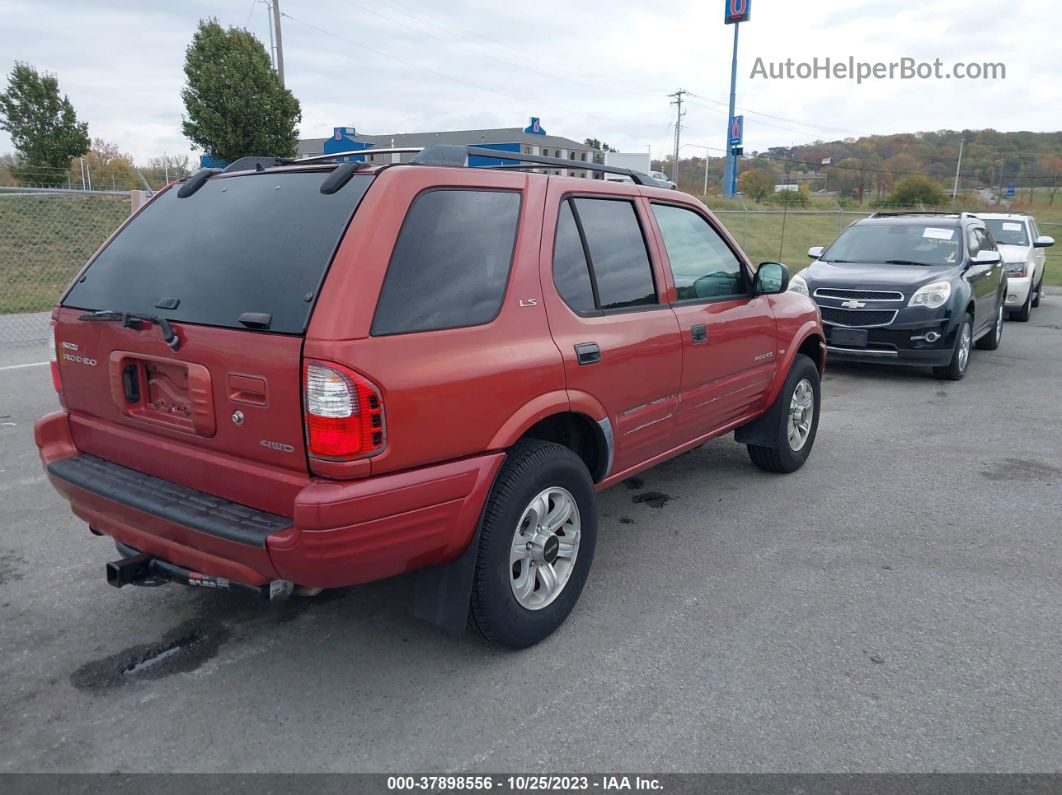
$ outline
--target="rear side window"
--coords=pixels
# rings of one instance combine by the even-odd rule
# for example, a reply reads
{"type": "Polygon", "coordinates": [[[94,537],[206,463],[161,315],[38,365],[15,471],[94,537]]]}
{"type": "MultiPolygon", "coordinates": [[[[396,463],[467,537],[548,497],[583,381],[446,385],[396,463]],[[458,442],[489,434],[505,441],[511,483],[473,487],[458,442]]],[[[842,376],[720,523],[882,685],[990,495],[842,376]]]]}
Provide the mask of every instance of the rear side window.
{"type": "Polygon", "coordinates": [[[596,283],[598,306],[601,310],[616,309],[657,304],[656,291],[646,245],[634,204],[625,200],[577,198],[572,201],[584,234],[591,261],[592,277],[596,283]]]}
{"type": "Polygon", "coordinates": [[[399,233],[378,302],[372,326],[372,334],[377,336],[478,325],[491,321],[498,313],[506,289],[513,256],[520,206],[520,193],[512,191],[440,190],[424,192],[414,200],[399,233]]]}
{"type": "Polygon", "coordinates": [[[64,305],[83,309],[158,314],[174,321],[244,329],[238,318],[246,312],[271,315],[270,332],[303,334],[318,290],[350,218],[374,179],[371,175],[355,175],[337,194],[323,195],[319,189],[329,172],[319,170],[307,172],[274,172],[210,179],[190,197],[178,198],[176,189],[168,190],[143,210],[99,255],[65,298],[64,305]]]}
{"type": "Polygon", "coordinates": [[[559,293],[567,305],[578,313],[589,313],[595,311],[596,307],[588,265],[581,237],[569,202],[565,201],[560,208],[554,253],[553,267],[554,281],[559,293]]]}

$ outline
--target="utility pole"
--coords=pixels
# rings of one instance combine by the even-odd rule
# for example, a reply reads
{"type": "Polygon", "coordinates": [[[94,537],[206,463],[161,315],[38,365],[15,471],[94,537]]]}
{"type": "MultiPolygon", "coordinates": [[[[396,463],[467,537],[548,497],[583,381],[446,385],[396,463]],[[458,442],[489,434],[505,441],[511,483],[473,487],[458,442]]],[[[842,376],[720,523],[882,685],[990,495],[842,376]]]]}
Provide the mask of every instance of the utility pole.
{"type": "Polygon", "coordinates": [[[679,156],[681,129],[682,118],[685,114],[682,110],[683,95],[690,92],[680,89],[667,96],[675,98],[670,103],[677,106],[677,113],[675,125],[674,154],[674,158],[671,179],[678,185],[679,156]]]}
{"type": "Polygon", "coordinates": [[[953,190],[953,201],[956,199],[958,191],[961,167],[965,141],[965,136],[963,136],[960,143],[960,148],[957,165],[953,190]]]}
{"type": "Polygon", "coordinates": [[[274,26],[272,20],[272,3],[268,0],[258,0],[265,5],[267,9],[267,13],[270,17],[268,26],[269,40],[270,44],[269,51],[271,66],[276,69],[276,51],[274,37],[274,26]]]}
{"type": "Polygon", "coordinates": [[[285,86],[284,68],[283,51],[281,25],[281,13],[279,7],[279,0],[272,0],[273,24],[275,30],[276,62],[277,71],[281,85],[285,86]]]}

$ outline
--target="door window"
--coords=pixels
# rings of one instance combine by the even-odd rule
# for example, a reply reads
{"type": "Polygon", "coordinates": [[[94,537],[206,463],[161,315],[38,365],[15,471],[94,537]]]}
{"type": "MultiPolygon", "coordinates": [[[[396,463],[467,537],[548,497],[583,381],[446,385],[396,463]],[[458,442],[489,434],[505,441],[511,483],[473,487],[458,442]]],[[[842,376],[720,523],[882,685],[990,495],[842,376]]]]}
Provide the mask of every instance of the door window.
{"type": "Polygon", "coordinates": [[[633,202],[620,199],[574,198],[562,203],[558,221],[557,242],[554,259],[554,277],[558,290],[568,305],[577,312],[619,310],[658,304],[655,284],[645,239],[633,202]],[[583,278],[584,266],[587,278],[583,278]]]}
{"type": "Polygon", "coordinates": [[[553,269],[554,281],[558,291],[565,303],[578,314],[592,313],[597,309],[587,260],[581,237],[569,201],[561,203],[554,250],[553,269]]]}
{"type": "Polygon", "coordinates": [[[676,287],[677,300],[699,300],[731,297],[747,294],[745,271],[740,260],[706,219],[692,210],[672,205],[654,203],[652,207],[664,241],[676,287]]]}

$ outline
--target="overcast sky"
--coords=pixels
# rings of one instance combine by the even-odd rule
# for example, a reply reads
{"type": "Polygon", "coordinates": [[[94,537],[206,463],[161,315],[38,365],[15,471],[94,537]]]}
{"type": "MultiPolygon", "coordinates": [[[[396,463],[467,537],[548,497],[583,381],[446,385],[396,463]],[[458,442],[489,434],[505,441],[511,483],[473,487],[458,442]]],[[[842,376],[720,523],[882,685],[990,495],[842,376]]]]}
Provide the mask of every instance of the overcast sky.
{"type": "MultiPolygon", "coordinates": [[[[347,125],[369,134],[455,129],[525,126],[530,115],[539,116],[547,132],[580,140],[594,136],[626,151],[651,147],[655,157],[671,150],[674,116],[667,94],[681,87],[691,92],[682,141],[717,148],[724,146],[733,26],[723,26],[725,0],[535,0],[531,2],[476,0],[282,0],[286,81],[303,105],[302,136],[326,137],[334,126],[347,125]]],[[[737,105],[746,112],[746,150],[867,134],[969,128],[1046,131],[1062,129],[1062,59],[1056,37],[1062,28],[1062,5],[1055,0],[946,0],[925,2],[752,0],[752,20],[742,26],[737,105]],[[850,81],[750,79],[755,59],[809,61],[813,56],[887,62],[902,58],[1006,64],[1006,80],[850,81]]],[[[17,59],[56,73],[91,135],[113,141],[140,160],[162,153],[187,153],[191,145],[180,133],[183,54],[200,17],[216,16],[224,25],[246,27],[268,45],[267,9],[261,0],[181,0],[177,2],[122,0],[0,0],[0,70],[7,74],[17,59]]],[[[10,140],[0,132],[0,152],[11,150],[10,140]]],[[[686,157],[704,150],[684,148],[686,157]]]]}

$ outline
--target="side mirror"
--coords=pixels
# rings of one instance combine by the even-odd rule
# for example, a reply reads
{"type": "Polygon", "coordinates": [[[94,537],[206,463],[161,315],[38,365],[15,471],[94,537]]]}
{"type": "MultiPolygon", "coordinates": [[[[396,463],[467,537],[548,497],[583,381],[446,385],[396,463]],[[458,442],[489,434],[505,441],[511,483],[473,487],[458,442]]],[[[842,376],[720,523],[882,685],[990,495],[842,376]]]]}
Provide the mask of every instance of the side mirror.
{"type": "Polygon", "coordinates": [[[977,253],[972,259],[973,264],[993,265],[1001,262],[1001,256],[998,251],[982,250],[977,253]]]}
{"type": "Polygon", "coordinates": [[[784,292],[788,289],[790,278],[789,269],[783,264],[775,262],[765,262],[760,264],[756,273],[754,289],[757,294],[761,295],[778,294],[784,292]]]}
{"type": "Polygon", "coordinates": [[[1040,236],[1034,241],[1033,246],[1036,248],[1047,248],[1053,246],[1055,242],[1054,238],[1049,236],[1040,236]]]}
{"type": "Polygon", "coordinates": [[[816,246],[809,248],[808,253],[808,257],[812,259],[820,259],[825,249],[823,246],[816,246]]]}

